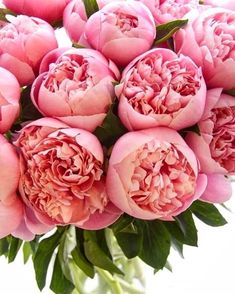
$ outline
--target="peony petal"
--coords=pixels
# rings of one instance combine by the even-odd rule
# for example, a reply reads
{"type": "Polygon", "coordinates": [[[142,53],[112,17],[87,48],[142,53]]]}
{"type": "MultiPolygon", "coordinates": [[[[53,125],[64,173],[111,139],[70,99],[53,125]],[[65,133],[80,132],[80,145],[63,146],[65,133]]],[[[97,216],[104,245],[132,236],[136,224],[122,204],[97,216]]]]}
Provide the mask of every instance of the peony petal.
{"type": "Polygon", "coordinates": [[[105,113],[99,113],[101,114],[96,114],[88,116],[81,116],[77,115],[75,116],[57,117],[56,118],[61,121],[65,123],[69,126],[73,128],[79,128],[92,132],[99,126],[101,125],[107,114],[105,113]]]}
{"type": "Polygon", "coordinates": [[[6,236],[10,234],[18,227],[20,223],[22,218],[23,210],[22,203],[16,195],[14,195],[14,201],[9,205],[4,205],[1,201],[0,204],[0,238],[4,238],[6,236]]]}
{"type": "Polygon", "coordinates": [[[232,194],[232,188],[231,181],[223,175],[219,174],[209,174],[207,175],[208,181],[207,186],[205,191],[200,198],[201,200],[212,203],[222,203],[229,200],[231,198],[232,194]]]}
{"type": "Polygon", "coordinates": [[[105,209],[102,213],[99,213],[98,211],[91,215],[88,221],[86,221],[83,225],[79,226],[81,228],[87,230],[94,230],[106,228],[113,223],[121,216],[122,212],[114,205],[110,202],[109,202],[105,209]]]}
{"type": "Polygon", "coordinates": [[[101,51],[106,57],[110,59],[115,63],[120,66],[125,66],[135,58],[144,52],[150,49],[151,45],[150,43],[143,39],[133,38],[121,38],[123,39],[118,39],[112,40],[108,42],[102,47],[102,51],[101,51]],[[119,53],[123,51],[123,48],[125,48],[125,54],[121,54],[119,53]]]}
{"type": "Polygon", "coordinates": [[[200,170],[205,173],[207,174],[214,173],[218,173],[227,174],[227,171],[218,164],[211,156],[210,150],[208,145],[204,139],[202,135],[201,136],[195,133],[191,132],[189,133],[188,133],[185,139],[190,148],[193,150],[200,163],[200,170]]]}
{"type": "Polygon", "coordinates": [[[21,86],[24,86],[32,84],[33,80],[35,79],[35,75],[32,68],[26,63],[21,61],[13,56],[10,55],[6,53],[0,55],[0,66],[5,68],[14,74],[18,80],[21,86]]]}
{"type": "Polygon", "coordinates": [[[1,165],[0,174],[0,202],[1,202],[6,205],[10,203],[14,200],[16,191],[18,186],[20,174],[19,164],[19,160],[15,149],[14,146],[7,142],[7,141],[1,134],[0,137],[0,167],[1,165]]]}

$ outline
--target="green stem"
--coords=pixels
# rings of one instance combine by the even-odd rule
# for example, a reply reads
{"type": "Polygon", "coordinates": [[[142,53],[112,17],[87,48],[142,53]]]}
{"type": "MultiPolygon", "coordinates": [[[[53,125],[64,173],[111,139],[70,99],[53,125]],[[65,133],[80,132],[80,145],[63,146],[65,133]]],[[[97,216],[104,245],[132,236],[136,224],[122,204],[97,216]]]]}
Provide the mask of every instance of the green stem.
{"type": "Polygon", "coordinates": [[[140,289],[131,284],[130,284],[124,280],[118,277],[116,277],[117,281],[119,281],[120,285],[122,286],[123,290],[127,291],[128,294],[145,294],[145,291],[142,289],[140,289]]]}
{"type": "Polygon", "coordinates": [[[75,286],[75,290],[74,290],[76,294],[86,294],[86,291],[83,289],[84,283],[83,277],[81,277],[83,274],[76,265],[71,261],[69,261],[69,266],[71,270],[73,281],[75,286]]]}
{"type": "Polygon", "coordinates": [[[99,275],[104,279],[110,288],[112,294],[124,294],[124,293],[120,284],[109,272],[100,268],[96,267],[96,270],[99,275]]]}

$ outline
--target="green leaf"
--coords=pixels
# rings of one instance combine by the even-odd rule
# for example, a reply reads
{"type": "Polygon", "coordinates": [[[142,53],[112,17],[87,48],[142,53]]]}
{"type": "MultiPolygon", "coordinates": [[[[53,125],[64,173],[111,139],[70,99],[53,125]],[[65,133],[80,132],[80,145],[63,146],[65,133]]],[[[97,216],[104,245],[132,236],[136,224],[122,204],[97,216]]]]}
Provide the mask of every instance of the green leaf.
{"type": "Polygon", "coordinates": [[[183,251],[183,243],[180,242],[173,237],[171,239],[171,244],[174,249],[178,252],[181,258],[184,258],[183,251]]]}
{"type": "Polygon", "coordinates": [[[24,264],[26,264],[33,252],[31,247],[30,242],[25,242],[23,245],[23,254],[24,264]]]}
{"type": "Polygon", "coordinates": [[[83,48],[87,48],[85,46],[78,43],[75,43],[75,41],[72,45],[72,47],[80,49],[83,48]]]}
{"type": "Polygon", "coordinates": [[[22,122],[30,120],[35,120],[43,117],[42,116],[42,115],[36,108],[33,104],[30,97],[31,87],[27,87],[25,88],[24,88],[21,94],[21,107],[20,122],[22,122]]]}
{"type": "Polygon", "coordinates": [[[94,231],[88,231],[84,230],[84,247],[86,258],[94,265],[110,272],[111,273],[123,274],[123,273],[112,261],[99,246],[97,243],[96,232],[94,231]]]}
{"type": "Polygon", "coordinates": [[[76,230],[74,226],[68,226],[68,227],[64,229],[63,227],[59,228],[65,231],[64,232],[62,231],[63,234],[60,240],[60,242],[58,250],[58,255],[62,271],[65,277],[72,282],[74,282],[73,278],[73,274],[70,267],[71,253],[74,249],[75,248],[77,243],[76,240],[76,230]]]}
{"type": "Polygon", "coordinates": [[[235,96],[235,89],[232,89],[228,90],[224,90],[223,93],[233,96],[235,96]]]}
{"type": "Polygon", "coordinates": [[[200,128],[199,128],[198,124],[196,124],[192,126],[181,130],[180,133],[183,135],[181,136],[185,136],[188,132],[192,132],[197,134],[197,135],[201,136],[200,128]]]}
{"type": "Polygon", "coordinates": [[[112,105],[104,120],[102,125],[97,127],[94,133],[98,138],[100,142],[109,148],[111,146],[115,143],[117,139],[127,132],[125,128],[122,124],[119,118],[114,113],[114,105],[112,105]]]}
{"type": "MultiPolygon", "coordinates": [[[[181,257],[183,258],[183,244],[187,244],[188,243],[179,225],[176,221],[166,221],[168,222],[164,222],[164,224],[171,236],[171,242],[174,249],[177,250],[181,257]]],[[[190,245],[189,243],[188,245],[190,245]]]]}
{"type": "Polygon", "coordinates": [[[58,254],[57,253],[56,258],[54,264],[52,277],[50,285],[50,289],[56,294],[65,294],[63,293],[69,294],[73,292],[74,286],[64,275],[61,267],[58,254]]]}
{"type": "Polygon", "coordinates": [[[10,245],[9,247],[8,258],[8,262],[10,263],[14,261],[21,246],[22,242],[23,241],[19,239],[12,236],[11,237],[10,245]]]}
{"type": "Polygon", "coordinates": [[[98,230],[96,231],[96,235],[97,243],[99,246],[110,259],[112,259],[112,256],[110,252],[109,247],[108,247],[106,238],[105,234],[105,230],[104,229],[102,230],[98,230]]]}
{"type": "Polygon", "coordinates": [[[73,251],[72,250],[71,254],[76,264],[88,277],[93,278],[95,274],[94,267],[88,260],[85,255],[84,250],[83,244],[84,242],[83,231],[77,228],[76,231],[76,238],[77,244],[73,251]]]}
{"type": "Polygon", "coordinates": [[[186,19],[182,20],[176,20],[163,24],[159,25],[156,27],[157,35],[155,42],[155,45],[159,44],[166,41],[171,38],[174,34],[176,32],[182,27],[186,24],[187,24],[188,20],[186,19]]]}
{"type": "Polygon", "coordinates": [[[110,227],[113,231],[114,235],[115,234],[126,229],[132,222],[133,224],[134,218],[126,214],[123,214],[115,223],[110,226],[110,227]]]}
{"type": "Polygon", "coordinates": [[[6,253],[8,254],[9,243],[7,238],[4,238],[0,239],[0,256],[5,255],[6,253]]]}
{"type": "Polygon", "coordinates": [[[143,226],[143,245],[139,257],[145,262],[157,270],[162,269],[166,264],[167,260],[170,250],[170,235],[164,225],[161,221],[145,221],[143,226]]]}
{"type": "Polygon", "coordinates": [[[139,220],[138,224],[140,225],[136,225],[135,223],[131,223],[122,230],[115,233],[115,237],[116,237],[118,243],[126,257],[130,259],[135,257],[138,256],[141,251],[143,242],[143,238],[142,225],[139,220]]]}
{"type": "Polygon", "coordinates": [[[38,248],[36,252],[33,260],[36,277],[36,279],[39,289],[41,290],[43,289],[45,285],[48,267],[55,249],[58,245],[63,234],[63,231],[59,231],[57,230],[53,235],[48,238],[42,240],[39,244],[38,248]]]}
{"type": "Polygon", "coordinates": [[[72,252],[72,256],[75,263],[88,277],[93,278],[94,278],[95,273],[93,265],[90,263],[82,253],[79,248],[80,247],[76,247],[72,252]]]}
{"type": "Polygon", "coordinates": [[[202,201],[196,201],[191,205],[190,209],[197,218],[198,218],[205,223],[210,226],[216,227],[225,225],[227,222],[216,207],[212,204],[207,203],[202,201]]]}
{"type": "Polygon", "coordinates": [[[96,0],[83,0],[83,2],[85,7],[87,18],[88,18],[93,14],[99,10],[98,4],[97,4],[96,0]]]}
{"type": "Polygon", "coordinates": [[[172,267],[170,263],[170,262],[167,261],[165,265],[165,268],[169,270],[171,272],[173,272],[172,267]]]}
{"type": "Polygon", "coordinates": [[[54,21],[51,23],[51,25],[54,29],[58,29],[63,27],[63,20],[61,19],[54,21]]]}
{"type": "Polygon", "coordinates": [[[35,239],[29,242],[31,247],[32,253],[34,255],[36,253],[39,243],[40,236],[36,236],[35,239]]]}
{"type": "Polygon", "coordinates": [[[185,241],[185,237],[184,234],[179,225],[176,221],[168,221],[164,222],[164,224],[165,226],[169,232],[171,236],[172,237],[182,243],[186,242],[185,241]]]}
{"type": "Polygon", "coordinates": [[[184,235],[184,243],[191,246],[197,246],[197,240],[198,242],[197,234],[197,230],[193,219],[192,214],[190,210],[188,210],[175,217],[175,219],[184,235]]]}
{"type": "Polygon", "coordinates": [[[5,21],[8,22],[8,19],[6,17],[7,15],[11,15],[16,16],[16,14],[9,9],[5,8],[0,8],[0,19],[1,21],[5,21]]]}

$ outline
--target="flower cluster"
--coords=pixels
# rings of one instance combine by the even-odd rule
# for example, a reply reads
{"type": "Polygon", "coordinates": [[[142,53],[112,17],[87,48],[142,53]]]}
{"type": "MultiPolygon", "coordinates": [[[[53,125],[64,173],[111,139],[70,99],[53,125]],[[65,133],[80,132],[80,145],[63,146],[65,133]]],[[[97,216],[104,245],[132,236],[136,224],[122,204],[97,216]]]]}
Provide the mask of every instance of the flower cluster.
{"type": "Polygon", "coordinates": [[[40,1],[40,9],[35,1],[3,0],[4,4],[14,12],[1,21],[0,36],[0,238],[10,235],[28,241],[57,227],[72,225],[84,230],[97,230],[108,227],[125,213],[136,219],[170,221],[185,211],[198,199],[208,203],[222,203],[231,197],[232,191],[229,175],[235,175],[235,100],[233,96],[235,87],[235,14],[233,1],[226,1],[222,9],[219,1],[206,0],[203,6],[197,0],[89,1],[71,0],[40,1]],[[59,47],[54,27],[63,18],[63,27],[74,44],[70,47],[59,47]]]}

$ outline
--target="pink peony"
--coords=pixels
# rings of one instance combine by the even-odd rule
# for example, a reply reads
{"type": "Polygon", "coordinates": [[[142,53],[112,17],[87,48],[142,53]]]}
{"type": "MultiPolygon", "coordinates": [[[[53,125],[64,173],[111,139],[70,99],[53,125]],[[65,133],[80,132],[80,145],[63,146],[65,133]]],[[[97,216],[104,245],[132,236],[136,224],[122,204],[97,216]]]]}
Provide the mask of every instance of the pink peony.
{"type": "Polygon", "coordinates": [[[38,1],[28,0],[3,0],[3,2],[6,6],[6,7],[19,14],[22,14],[30,16],[34,16],[45,20],[49,22],[60,20],[62,17],[63,12],[68,2],[69,4],[70,0],[40,0],[40,4],[38,1]]]}
{"type": "Polygon", "coordinates": [[[87,21],[87,17],[84,4],[82,0],[72,0],[66,7],[63,14],[63,25],[68,35],[73,42],[77,42],[78,43],[80,38],[84,31],[85,25],[87,21]]]}
{"type": "Polygon", "coordinates": [[[15,150],[13,146],[0,134],[0,167],[1,165],[0,174],[0,239],[12,233],[19,225],[23,216],[23,206],[20,200],[17,196],[16,192],[18,185],[20,174],[19,163],[17,155],[15,150]]]}
{"type": "Polygon", "coordinates": [[[206,173],[235,174],[235,100],[233,96],[220,93],[222,89],[218,88],[208,91],[204,115],[199,123],[198,123],[201,134],[200,136],[194,133],[189,133],[186,138],[188,143],[195,153],[200,162],[201,170],[206,173]]]}
{"type": "Polygon", "coordinates": [[[204,191],[207,182],[206,175],[198,175],[198,167],[197,160],[194,154],[179,134],[174,130],[162,127],[127,133],[118,140],[114,146],[109,163],[107,178],[107,193],[113,203],[123,211],[135,217],[143,219],[157,219],[170,220],[188,208],[194,200],[198,199],[204,191]]]}
{"type": "Polygon", "coordinates": [[[10,73],[10,72],[3,68],[0,68],[0,133],[4,133],[9,130],[16,119],[18,117],[20,108],[19,106],[20,92],[20,87],[18,82],[14,75],[10,73]]]}
{"type": "Polygon", "coordinates": [[[0,30],[0,66],[6,68],[15,75],[22,87],[23,86],[28,85],[32,83],[38,73],[39,66],[42,59],[48,52],[57,47],[57,43],[53,28],[47,23],[41,19],[33,18],[23,15],[10,18],[10,23],[5,23],[0,30]]]}
{"type": "Polygon", "coordinates": [[[177,32],[174,37],[176,51],[192,58],[197,65],[202,67],[204,78],[209,88],[222,87],[225,89],[231,89],[235,87],[235,82],[234,78],[235,72],[235,12],[229,10],[217,8],[213,8],[200,12],[201,13],[195,11],[190,15],[194,17],[185,27],[177,32]]]}
{"type": "Polygon", "coordinates": [[[231,174],[235,175],[235,101],[234,97],[225,94],[221,94],[222,89],[218,88],[216,89],[208,90],[206,105],[204,114],[200,122],[198,123],[201,134],[200,136],[194,133],[189,133],[186,138],[187,143],[194,151],[199,161],[202,172],[206,173],[208,177],[208,184],[205,192],[202,197],[202,199],[208,202],[219,203],[227,201],[232,195],[232,187],[230,181],[223,175],[231,174]]]}
{"type": "MultiPolygon", "coordinates": [[[[83,0],[72,0],[66,7],[63,14],[63,25],[68,35],[73,42],[75,42],[79,43],[80,38],[82,35],[84,31],[86,22],[88,18],[86,13],[85,6],[83,0]]],[[[97,0],[97,3],[100,9],[108,3],[113,2],[115,2],[112,0],[97,0]]]]}
{"type": "Polygon", "coordinates": [[[185,18],[184,16],[189,12],[194,9],[197,9],[199,6],[199,0],[138,0],[143,3],[149,8],[153,15],[156,23],[159,24],[166,23],[173,20],[185,18]]]}
{"type": "Polygon", "coordinates": [[[235,1],[233,0],[203,0],[203,4],[208,5],[210,5],[214,7],[220,7],[232,10],[235,10],[235,1]]]}
{"type": "Polygon", "coordinates": [[[43,61],[41,65],[41,74],[35,81],[32,87],[31,97],[34,104],[43,115],[57,118],[62,121],[73,127],[77,127],[92,131],[98,126],[101,125],[114,99],[114,89],[113,82],[118,79],[119,72],[115,65],[107,60],[97,51],[90,49],[75,49],[67,50],[59,49],[50,53],[43,61]]]}
{"type": "Polygon", "coordinates": [[[126,68],[123,73],[120,85],[116,86],[116,93],[119,99],[119,116],[125,126],[130,130],[136,130],[159,126],[167,126],[178,130],[195,124],[201,117],[204,109],[206,94],[206,86],[200,70],[193,62],[190,58],[182,55],[178,57],[172,50],[157,48],[147,52],[133,60],[126,68]]]}
{"type": "Polygon", "coordinates": [[[18,194],[18,188],[20,176],[20,168],[19,159],[15,149],[13,145],[8,142],[1,134],[0,137],[0,167],[1,165],[0,174],[0,239],[10,234],[21,239],[30,241],[34,239],[35,235],[45,233],[52,229],[51,225],[49,226],[41,223],[36,217],[34,213],[30,208],[26,207],[20,196],[18,194]]]}
{"type": "Polygon", "coordinates": [[[155,38],[156,31],[153,18],[148,8],[140,2],[134,1],[112,1],[101,9],[101,10],[93,14],[88,20],[85,27],[85,33],[84,37],[90,46],[100,51],[103,55],[112,60],[118,65],[123,66],[127,65],[129,62],[140,54],[150,49],[155,38]]]}
{"type": "Polygon", "coordinates": [[[73,224],[79,227],[89,229],[99,229],[107,226],[116,220],[120,216],[120,211],[115,207],[111,203],[106,195],[102,165],[103,165],[103,150],[98,140],[93,134],[81,129],[70,128],[66,125],[54,119],[45,118],[33,122],[22,129],[16,144],[20,151],[20,164],[21,172],[19,190],[23,200],[29,208],[33,210],[37,218],[42,224],[51,225],[62,225],[73,224]]]}
{"type": "MultiPolygon", "coordinates": [[[[10,233],[15,237],[26,241],[30,241],[34,239],[36,235],[41,235],[46,233],[53,229],[56,226],[51,224],[50,225],[43,223],[36,217],[35,212],[31,208],[27,206],[23,200],[21,199],[21,201],[23,209],[23,213],[20,224],[18,226],[15,230],[10,233]]],[[[18,198],[21,198],[19,195],[18,198]]]]}

